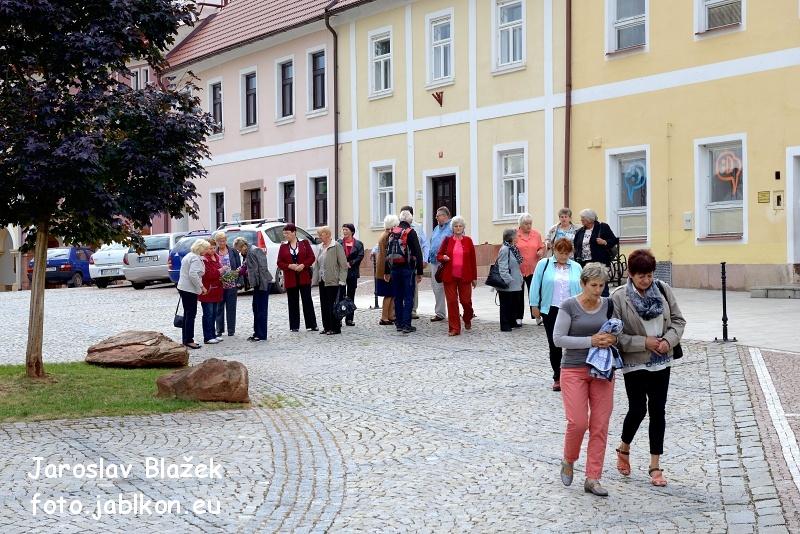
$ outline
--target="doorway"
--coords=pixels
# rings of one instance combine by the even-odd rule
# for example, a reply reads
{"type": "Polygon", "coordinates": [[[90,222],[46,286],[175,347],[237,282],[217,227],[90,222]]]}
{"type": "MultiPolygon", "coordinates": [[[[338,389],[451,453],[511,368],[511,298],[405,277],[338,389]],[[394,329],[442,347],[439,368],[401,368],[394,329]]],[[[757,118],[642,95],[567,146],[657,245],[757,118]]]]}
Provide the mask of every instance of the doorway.
{"type": "Polygon", "coordinates": [[[443,206],[448,208],[452,217],[457,214],[457,201],[456,178],[456,174],[450,174],[446,175],[436,176],[431,177],[431,197],[432,201],[431,208],[429,213],[432,227],[437,225],[436,218],[436,210],[443,206]]]}
{"type": "MultiPolygon", "coordinates": [[[[783,202],[787,212],[788,248],[788,259],[790,264],[800,264],[800,147],[793,147],[788,149],[787,154],[787,188],[783,202]]],[[[777,203],[777,199],[773,199],[773,204],[777,203]]]]}

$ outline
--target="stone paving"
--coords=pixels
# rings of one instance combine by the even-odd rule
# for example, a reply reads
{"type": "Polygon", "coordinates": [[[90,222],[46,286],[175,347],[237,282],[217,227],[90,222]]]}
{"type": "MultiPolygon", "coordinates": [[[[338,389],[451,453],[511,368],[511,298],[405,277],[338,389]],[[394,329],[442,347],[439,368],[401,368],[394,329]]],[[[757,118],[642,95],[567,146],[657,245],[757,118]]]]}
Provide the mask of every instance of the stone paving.
{"type": "MultiPolygon", "coordinates": [[[[377,325],[377,311],[358,310],[355,328],[346,328],[343,337],[288,332],[284,296],[270,297],[270,342],[254,345],[244,341],[252,326],[249,297],[240,298],[237,336],[192,353],[193,363],[212,356],[241,360],[249,368],[255,408],[249,410],[0,425],[0,532],[544,532],[788,532],[795,529],[796,501],[784,498],[785,480],[771,445],[758,397],[751,396],[746,375],[751,372],[736,345],[685,342],[686,357],[675,365],[668,406],[668,426],[663,463],[670,484],[664,489],[648,485],[646,423],[633,443],[633,476],[621,477],[614,468],[614,455],[626,404],[622,380],[617,385],[603,480],[611,495],[607,500],[583,494],[583,457],[578,461],[575,485],[564,488],[558,474],[564,424],[560,395],[549,391],[551,373],[543,328],[528,325],[510,334],[501,334],[496,323],[477,319],[472,330],[457,338],[446,337],[446,325],[417,321],[419,332],[406,336],[377,325]],[[184,512],[133,516],[109,513],[96,520],[87,514],[32,514],[31,497],[79,499],[92,513],[95,501],[140,494],[150,499],[178,500],[184,512]],[[133,465],[133,472],[123,480],[28,479],[38,455],[47,463],[107,462],[133,465]],[[143,467],[146,456],[180,464],[213,461],[224,466],[222,479],[149,479],[143,467]],[[219,502],[220,513],[199,515],[189,509],[198,498],[202,505],[219,502]]],[[[158,329],[173,337],[174,288],[154,288],[138,291],[123,287],[102,291],[92,288],[47,291],[45,362],[83,359],[87,345],[122,329],[158,329]]],[[[0,342],[0,363],[22,363],[24,354],[28,293],[0,294],[0,319],[7,333],[0,342]]]]}

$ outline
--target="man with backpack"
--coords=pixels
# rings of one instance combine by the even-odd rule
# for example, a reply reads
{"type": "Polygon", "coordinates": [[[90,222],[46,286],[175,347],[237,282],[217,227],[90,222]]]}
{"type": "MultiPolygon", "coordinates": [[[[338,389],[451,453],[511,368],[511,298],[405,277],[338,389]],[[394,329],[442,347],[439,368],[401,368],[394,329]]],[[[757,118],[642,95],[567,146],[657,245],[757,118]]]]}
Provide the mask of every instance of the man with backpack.
{"type": "Polygon", "coordinates": [[[411,324],[415,286],[421,281],[423,270],[423,255],[418,235],[411,225],[413,221],[413,214],[407,210],[402,210],[399,215],[400,223],[391,230],[387,243],[385,280],[391,284],[395,299],[395,325],[398,332],[409,333],[417,330],[411,324]]]}

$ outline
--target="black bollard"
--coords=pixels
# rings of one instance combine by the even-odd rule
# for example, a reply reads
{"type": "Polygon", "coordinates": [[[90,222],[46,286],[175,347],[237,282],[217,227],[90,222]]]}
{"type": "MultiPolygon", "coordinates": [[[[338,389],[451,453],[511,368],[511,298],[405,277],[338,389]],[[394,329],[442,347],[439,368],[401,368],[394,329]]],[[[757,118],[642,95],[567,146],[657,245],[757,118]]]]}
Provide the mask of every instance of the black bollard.
{"type": "Polygon", "coordinates": [[[378,301],[377,286],[377,275],[376,256],[372,255],[373,270],[374,290],[373,289],[374,297],[374,305],[371,309],[378,309],[379,307],[378,301]]]}
{"type": "Polygon", "coordinates": [[[728,327],[727,304],[726,279],[726,262],[721,262],[721,279],[722,301],[722,321],[723,335],[722,339],[715,338],[715,342],[737,342],[737,338],[728,339],[728,327]]]}

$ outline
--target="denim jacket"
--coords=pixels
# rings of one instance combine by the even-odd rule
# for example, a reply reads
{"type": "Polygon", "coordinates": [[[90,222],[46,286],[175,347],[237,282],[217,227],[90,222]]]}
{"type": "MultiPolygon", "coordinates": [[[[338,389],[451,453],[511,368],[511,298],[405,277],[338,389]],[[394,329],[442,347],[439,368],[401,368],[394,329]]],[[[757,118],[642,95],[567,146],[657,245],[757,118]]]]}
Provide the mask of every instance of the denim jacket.
{"type": "Polygon", "coordinates": [[[454,235],[453,234],[452,228],[449,221],[445,223],[437,226],[433,228],[431,237],[428,258],[428,263],[435,264],[437,263],[437,254],[442,243],[446,237],[454,235]]]}

